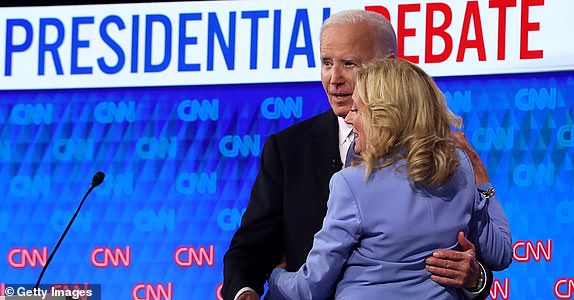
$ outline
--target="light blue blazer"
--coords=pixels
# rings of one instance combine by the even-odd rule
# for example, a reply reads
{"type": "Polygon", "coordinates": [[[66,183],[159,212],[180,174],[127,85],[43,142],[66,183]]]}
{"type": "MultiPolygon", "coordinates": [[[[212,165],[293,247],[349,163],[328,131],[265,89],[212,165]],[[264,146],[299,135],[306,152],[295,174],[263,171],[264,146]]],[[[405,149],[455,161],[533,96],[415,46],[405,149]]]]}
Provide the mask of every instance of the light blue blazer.
{"type": "Polygon", "coordinates": [[[512,245],[510,229],[502,208],[496,198],[485,199],[477,190],[470,160],[463,151],[458,150],[460,164],[452,180],[446,184],[432,189],[415,188],[407,178],[405,160],[400,161],[388,167],[374,171],[367,182],[364,178],[365,170],[363,165],[346,168],[335,174],[331,179],[327,213],[321,230],[315,235],[313,246],[304,265],[296,272],[287,272],[283,269],[275,269],[270,277],[268,295],[273,299],[325,299],[334,294],[336,299],[464,299],[462,291],[452,287],[442,286],[430,279],[430,274],[425,268],[425,259],[438,249],[454,249],[457,245],[457,231],[464,231],[468,238],[476,247],[482,263],[494,271],[508,268],[512,258],[512,245]]]}

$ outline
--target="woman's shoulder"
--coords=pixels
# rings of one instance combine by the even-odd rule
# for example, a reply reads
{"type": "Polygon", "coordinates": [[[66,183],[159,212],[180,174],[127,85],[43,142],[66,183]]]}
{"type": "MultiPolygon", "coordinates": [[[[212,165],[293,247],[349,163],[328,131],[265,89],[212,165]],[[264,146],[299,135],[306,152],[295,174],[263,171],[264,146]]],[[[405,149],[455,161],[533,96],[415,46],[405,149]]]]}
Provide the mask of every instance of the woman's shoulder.
{"type": "Polygon", "coordinates": [[[393,182],[397,180],[402,180],[406,179],[406,164],[404,160],[400,160],[392,164],[384,167],[375,167],[370,174],[368,179],[365,178],[366,170],[365,163],[362,162],[353,166],[347,167],[334,174],[339,176],[351,185],[361,183],[361,186],[368,182],[375,182],[382,183],[393,182]]]}
{"type": "Polygon", "coordinates": [[[460,163],[460,168],[467,172],[469,172],[472,174],[474,174],[471,161],[468,155],[462,149],[458,148],[456,148],[456,152],[460,163]]]}
{"type": "Polygon", "coordinates": [[[335,173],[334,177],[339,176],[347,180],[353,180],[357,178],[364,178],[365,172],[365,168],[364,163],[360,163],[355,165],[343,168],[343,169],[335,173]]]}

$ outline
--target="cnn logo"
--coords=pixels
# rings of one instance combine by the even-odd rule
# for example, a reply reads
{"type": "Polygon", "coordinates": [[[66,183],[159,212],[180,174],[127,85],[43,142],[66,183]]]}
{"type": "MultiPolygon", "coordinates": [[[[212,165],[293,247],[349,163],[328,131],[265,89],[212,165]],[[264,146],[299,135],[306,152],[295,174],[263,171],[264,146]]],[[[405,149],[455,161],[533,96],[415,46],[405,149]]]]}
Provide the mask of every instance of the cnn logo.
{"type": "Polygon", "coordinates": [[[149,283],[139,283],[135,285],[132,289],[132,300],[139,300],[172,300],[173,284],[171,281],[166,283],[159,283],[155,284],[149,283]]]}
{"type": "Polygon", "coordinates": [[[559,278],[555,283],[554,288],[554,292],[555,296],[559,299],[572,299],[573,295],[574,287],[574,278],[559,278]]]}
{"type": "Polygon", "coordinates": [[[42,247],[41,250],[36,247],[30,249],[26,248],[20,248],[16,247],[11,249],[8,253],[7,258],[8,264],[13,268],[18,268],[20,269],[28,267],[34,268],[38,267],[44,267],[46,263],[48,255],[48,247],[42,247]]]}
{"type": "Polygon", "coordinates": [[[548,239],[546,243],[539,241],[533,242],[529,240],[520,240],[514,243],[513,248],[513,259],[517,262],[527,262],[533,259],[538,263],[543,257],[549,263],[552,259],[552,240],[548,239]]]}
{"type": "Polygon", "coordinates": [[[120,267],[121,264],[125,267],[129,267],[131,264],[131,246],[127,246],[123,249],[119,247],[115,247],[113,250],[109,247],[95,247],[91,253],[90,258],[91,263],[94,267],[101,268],[107,268],[111,265],[116,268],[120,267]]]}
{"type": "Polygon", "coordinates": [[[214,266],[214,255],[215,249],[214,245],[211,245],[207,248],[201,245],[197,249],[192,246],[181,246],[176,249],[174,253],[174,260],[177,265],[181,267],[190,267],[194,265],[201,267],[205,265],[212,267],[214,266]]]}
{"type": "Polygon", "coordinates": [[[502,283],[499,279],[494,279],[490,290],[489,294],[492,300],[502,299],[505,300],[509,300],[510,280],[509,278],[505,278],[502,283]]]}

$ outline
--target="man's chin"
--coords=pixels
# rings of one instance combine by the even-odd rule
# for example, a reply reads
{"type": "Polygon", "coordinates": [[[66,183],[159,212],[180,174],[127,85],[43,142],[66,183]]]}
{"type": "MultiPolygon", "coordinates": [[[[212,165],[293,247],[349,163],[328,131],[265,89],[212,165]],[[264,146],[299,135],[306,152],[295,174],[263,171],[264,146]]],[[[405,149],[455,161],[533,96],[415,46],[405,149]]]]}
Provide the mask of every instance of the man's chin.
{"type": "Polygon", "coordinates": [[[351,107],[346,107],[338,106],[340,107],[334,106],[336,107],[332,107],[333,112],[339,117],[345,118],[346,116],[349,112],[351,107]]]}

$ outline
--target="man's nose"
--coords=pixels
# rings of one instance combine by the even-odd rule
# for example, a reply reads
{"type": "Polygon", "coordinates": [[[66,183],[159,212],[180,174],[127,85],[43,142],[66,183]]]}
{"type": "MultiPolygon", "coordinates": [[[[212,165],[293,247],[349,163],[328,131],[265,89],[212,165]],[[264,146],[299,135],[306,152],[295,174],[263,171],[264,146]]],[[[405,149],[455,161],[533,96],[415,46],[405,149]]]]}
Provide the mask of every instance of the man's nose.
{"type": "Polygon", "coordinates": [[[342,67],[339,65],[334,65],[332,69],[331,77],[331,81],[330,83],[334,85],[340,85],[344,83],[345,81],[345,79],[342,67]]]}

